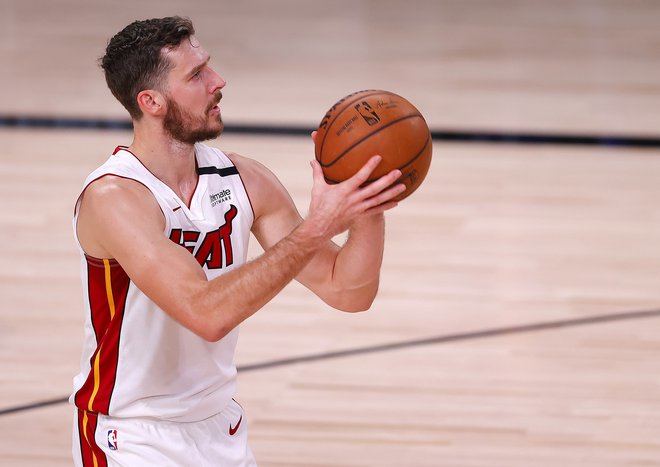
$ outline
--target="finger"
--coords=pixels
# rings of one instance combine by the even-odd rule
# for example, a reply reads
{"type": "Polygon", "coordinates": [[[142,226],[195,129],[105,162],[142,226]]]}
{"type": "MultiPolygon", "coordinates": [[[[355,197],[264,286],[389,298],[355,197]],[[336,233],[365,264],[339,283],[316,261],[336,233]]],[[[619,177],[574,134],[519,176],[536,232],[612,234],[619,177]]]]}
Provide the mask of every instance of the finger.
{"type": "Polygon", "coordinates": [[[316,143],[317,131],[312,131],[311,136],[311,137],[313,141],[315,145],[316,143]]]}
{"type": "Polygon", "coordinates": [[[399,200],[392,199],[407,190],[405,184],[401,183],[395,185],[373,197],[367,200],[368,205],[363,212],[366,214],[372,214],[381,213],[397,206],[399,202],[399,200]]]}
{"type": "Polygon", "coordinates": [[[363,215],[369,216],[382,213],[386,211],[390,210],[399,205],[398,201],[390,201],[377,205],[365,211],[363,215]]]}
{"type": "Polygon", "coordinates": [[[399,169],[396,169],[383,176],[377,179],[365,186],[362,190],[365,197],[370,197],[375,195],[394,184],[396,180],[400,178],[402,173],[399,169]]]}
{"type": "Polygon", "coordinates": [[[382,157],[378,155],[373,156],[359,169],[357,173],[346,181],[349,182],[356,187],[360,186],[366,182],[369,178],[369,177],[380,163],[382,161],[382,157]]]}
{"type": "Polygon", "coordinates": [[[313,159],[313,160],[309,161],[313,171],[313,182],[315,185],[321,183],[326,183],[322,168],[320,164],[317,160],[313,159]]]}
{"type": "Polygon", "coordinates": [[[367,201],[370,207],[379,205],[390,201],[397,196],[402,193],[406,190],[406,185],[402,183],[399,183],[379,192],[374,196],[370,197],[367,201]]]}

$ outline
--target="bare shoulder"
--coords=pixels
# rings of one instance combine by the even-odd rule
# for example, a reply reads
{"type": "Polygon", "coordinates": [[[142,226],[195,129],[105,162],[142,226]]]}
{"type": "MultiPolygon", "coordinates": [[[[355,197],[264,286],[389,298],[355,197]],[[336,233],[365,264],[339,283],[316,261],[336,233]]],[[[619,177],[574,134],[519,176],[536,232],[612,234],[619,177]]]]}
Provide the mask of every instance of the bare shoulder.
{"type": "Polygon", "coordinates": [[[263,164],[253,159],[231,152],[226,152],[227,156],[233,161],[238,170],[255,209],[255,216],[258,217],[269,214],[276,210],[283,208],[288,208],[293,205],[290,195],[274,173],[263,164]]]}
{"type": "Polygon", "coordinates": [[[102,199],[107,197],[137,194],[143,194],[149,190],[141,183],[131,179],[111,174],[106,174],[91,182],[85,189],[83,193],[84,198],[98,198],[102,199]]]}
{"type": "Polygon", "coordinates": [[[164,217],[154,196],[146,186],[134,180],[112,175],[106,175],[89,184],[81,195],[78,211],[78,219],[76,228],[80,242],[86,253],[92,256],[106,258],[113,258],[112,243],[125,232],[130,231],[129,224],[136,225],[153,226],[154,231],[162,230],[164,226],[164,217]]]}
{"type": "Polygon", "coordinates": [[[137,209],[139,209],[151,206],[158,209],[158,205],[153,195],[147,187],[138,181],[110,174],[107,174],[89,184],[85,189],[81,195],[80,206],[80,214],[86,211],[85,215],[90,215],[100,207],[105,208],[101,211],[104,213],[133,206],[137,209]]]}
{"type": "Polygon", "coordinates": [[[251,201],[255,214],[255,220],[252,227],[252,231],[263,248],[269,248],[294,229],[302,220],[289,193],[278,179],[275,174],[262,164],[254,160],[232,153],[227,153],[228,157],[233,161],[240,173],[251,201]]]}
{"type": "Polygon", "coordinates": [[[249,158],[233,152],[227,152],[225,153],[236,166],[239,172],[246,183],[261,182],[271,183],[275,182],[279,183],[279,182],[273,172],[264,165],[256,160],[249,158]]]}

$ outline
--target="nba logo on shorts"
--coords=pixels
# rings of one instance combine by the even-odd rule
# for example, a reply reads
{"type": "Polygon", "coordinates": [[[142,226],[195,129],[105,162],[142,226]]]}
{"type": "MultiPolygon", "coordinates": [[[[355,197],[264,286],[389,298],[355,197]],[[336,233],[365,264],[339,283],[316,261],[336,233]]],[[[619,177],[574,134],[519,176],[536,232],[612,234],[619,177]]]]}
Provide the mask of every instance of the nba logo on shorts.
{"type": "Polygon", "coordinates": [[[108,430],[107,436],[108,446],[111,450],[116,450],[118,449],[117,438],[117,430],[108,430]]]}

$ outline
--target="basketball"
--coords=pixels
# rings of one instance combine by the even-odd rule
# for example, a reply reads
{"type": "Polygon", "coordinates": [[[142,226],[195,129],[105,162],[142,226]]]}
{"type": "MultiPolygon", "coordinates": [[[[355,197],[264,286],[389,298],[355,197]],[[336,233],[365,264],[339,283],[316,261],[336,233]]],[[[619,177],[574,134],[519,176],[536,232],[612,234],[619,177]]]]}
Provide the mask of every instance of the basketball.
{"type": "Polygon", "coordinates": [[[429,169],[432,156],[432,139],[427,123],[417,108],[404,98],[391,92],[380,90],[366,90],[353,93],[343,98],[330,108],[320,123],[315,140],[315,156],[322,168],[327,183],[338,183],[352,177],[373,155],[380,155],[382,160],[370,177],[367,183],[375,180],[395,169],[400,169],[402,174],[397,183],[404,183],[407,189],[394,199],[401,200],[411,195],[421,184],[429,169]]]}

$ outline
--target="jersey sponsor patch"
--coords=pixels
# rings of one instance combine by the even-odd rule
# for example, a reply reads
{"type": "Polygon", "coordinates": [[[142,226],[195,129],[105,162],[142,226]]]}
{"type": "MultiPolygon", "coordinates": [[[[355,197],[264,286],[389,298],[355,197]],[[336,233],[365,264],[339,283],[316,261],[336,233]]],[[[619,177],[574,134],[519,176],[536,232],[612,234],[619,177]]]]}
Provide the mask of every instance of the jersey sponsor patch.
{"type": "Polygon", "coordinates": [[[232,198],[231,190],[227,188],[215,193],[209,195],[212,207],[214,207],[219,204],[225,202],[230,201],[232,198]]]}

